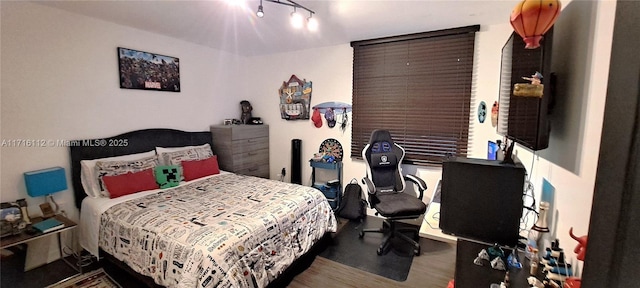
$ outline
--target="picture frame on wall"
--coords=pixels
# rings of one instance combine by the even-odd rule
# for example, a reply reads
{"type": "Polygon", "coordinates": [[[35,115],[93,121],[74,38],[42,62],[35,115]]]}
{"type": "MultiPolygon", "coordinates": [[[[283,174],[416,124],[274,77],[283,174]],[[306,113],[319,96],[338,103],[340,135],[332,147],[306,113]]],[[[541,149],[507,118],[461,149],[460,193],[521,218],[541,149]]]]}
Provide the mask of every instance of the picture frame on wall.
{"type": "Polygon", "coordinates": [[[179,58],[120,47],[118,47],[119,73],[120,88],[125,89],[135,89],[180,92],[180,87],[179,58]]]}

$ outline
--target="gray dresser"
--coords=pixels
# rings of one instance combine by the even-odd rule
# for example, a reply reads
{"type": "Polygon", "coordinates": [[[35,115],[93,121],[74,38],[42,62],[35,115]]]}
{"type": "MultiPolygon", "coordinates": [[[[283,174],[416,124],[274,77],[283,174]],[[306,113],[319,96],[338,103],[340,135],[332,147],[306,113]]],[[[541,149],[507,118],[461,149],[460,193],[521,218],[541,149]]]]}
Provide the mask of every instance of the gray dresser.
{"type": "Polygon", "coordinates": [[[268,125],[213,125],[211,128],[213,147],[213,151],[218,157],[220,169],[239,174],[255,176],[266,178],[270,178],[269,159],[269,129],[268,125]]]}

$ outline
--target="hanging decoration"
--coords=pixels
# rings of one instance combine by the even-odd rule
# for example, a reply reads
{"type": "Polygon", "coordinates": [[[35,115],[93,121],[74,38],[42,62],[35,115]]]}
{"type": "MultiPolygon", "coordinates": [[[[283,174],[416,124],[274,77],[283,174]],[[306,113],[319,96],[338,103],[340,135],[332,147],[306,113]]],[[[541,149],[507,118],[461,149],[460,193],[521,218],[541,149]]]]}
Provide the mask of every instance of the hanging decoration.
{"type": "Polygon", "coordinates": [[[322,118],[321,118],[319,109],[315,108],[314,109],[313,116],[311,116],[311,119],[315,127],[318,128],[322,127],[322,118]]]}
{"type": "Polygon", "coordinates": [[[342,111],[340,124],[340,128],[343,133],[346,131],[346,126],[347,128],[349,117],[348,119],[347,109],[346,107],[342,107],[342,111]]]}
{"type": "Polygon", "coordinates": [[[327,122],[328,127],[331,128],[335,127],[336,124],[335,115],[333,108],[327,108],[324,115],[327,122]]]}
{"type": "Polygon", "coordinates": [[[333,128],[338,124],[343,133],[346,129],[348,122],[348,117],[347,113],[352,111],[352,105],[347,103],[331,101],[332,102],[324,102],[316,105],[311,108],[317,110],[322,114],[324,114],[327,121],[328,127],[333,128]]]}
{"type": "Polygon", "coordinates": [[[312,88],[312,81],[301,80],[293,74],[288,81],[282,83],[282,85],[279,90],[281,118],[288,120],[305,120],[309,119],[310,113],[310,104],[312,88]]]}
{"type": "Polygon", "coordinates": [[[478,107],[478,111],[477,112],[479,123],[484,123],[485,120],[487,115],[487,107],[485,102],[483,101],[481,101],[478,107]]]}
{"type": "Polygon", "coordinates": [[[499,105],[498,101],[494,101],[494,103],[491,110],[491,121],[492,127],[496,127],[498,123],[498,119],[499,105]]]}
{"type": "Polygon", "coordinates": [[[523,0],[516,5],[511,13],[510,22],[515,31],[522,37],[525,43],[525,48],[530,49],[538,48],[543,35],[552,27],[561,11],[561,4],[559,0],[523,0]]]}

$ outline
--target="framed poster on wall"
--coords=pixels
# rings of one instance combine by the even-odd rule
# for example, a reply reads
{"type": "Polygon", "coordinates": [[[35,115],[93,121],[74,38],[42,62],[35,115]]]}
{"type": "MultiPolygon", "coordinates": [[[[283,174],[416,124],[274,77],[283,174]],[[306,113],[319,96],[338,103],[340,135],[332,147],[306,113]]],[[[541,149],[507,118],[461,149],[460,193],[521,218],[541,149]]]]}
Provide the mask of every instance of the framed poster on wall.
{"type": "Polygon", "coordinates": [[[118,47],[119,70],[120,88],[127,89],[136,89],[180,92],[179,58],[125,48],[118,47]]]}

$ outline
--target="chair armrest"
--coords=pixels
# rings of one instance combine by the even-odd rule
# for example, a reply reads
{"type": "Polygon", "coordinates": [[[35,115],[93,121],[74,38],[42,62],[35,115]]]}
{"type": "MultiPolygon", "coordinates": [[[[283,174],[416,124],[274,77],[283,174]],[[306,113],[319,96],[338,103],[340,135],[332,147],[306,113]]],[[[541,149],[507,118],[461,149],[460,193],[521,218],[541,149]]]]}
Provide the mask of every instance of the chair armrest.
{"type": "Polygon", "coordinates": [[[374,183],[368,178],[366,177],[365,176],[362,180],[363,184],[365,184],[366,185],[368,194],[375,194],[376,190],[374,183]]]}
{"type": "Polygon", "coordinates": [[[419,193],[419,197],[418,198],[422,200],[424,193],[424,192],[427,188],[427,186],[425,182],[420,178],[414,175],[409,174],[404,176],[404,179],[413,183],[417,185],[419,193]]]}
{"type": "MultiPolygon", "coordinates": [[[[376,188],[374,184],[367,176],[362,179],[362,183],[366,185],[368,196],[368,203],[370,208],[374,209],[376,204],[380,202],[379,201],[376,195],[376,188]]],[[[378,212],[376,212],[376,215],[378,215],[378,212]]]]}

